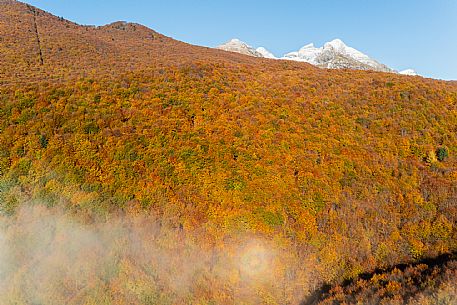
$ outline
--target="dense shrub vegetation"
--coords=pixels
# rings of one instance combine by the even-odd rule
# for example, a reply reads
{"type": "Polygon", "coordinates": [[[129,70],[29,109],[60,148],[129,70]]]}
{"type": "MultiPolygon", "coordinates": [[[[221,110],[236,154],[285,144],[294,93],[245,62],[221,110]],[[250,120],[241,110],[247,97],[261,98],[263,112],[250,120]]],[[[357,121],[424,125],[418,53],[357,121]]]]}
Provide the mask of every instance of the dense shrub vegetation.
{"type": "MultiPolygon", "coordinates": [[[[248,285],[250,292],[236,297],[220,292],[232,285],[242,285],[235,275],[230,282],[200,281],[183,299],[170,297],[162,286],[155,287],[155,298],[167,298],[168,303],[198,304],[297,303],[324,282],[332,283],[354,278],[362,272],[455,251],[457,247],[457,108],[457,83],[373,72],[320,70],[305,64],[260,59],[192,46],[178,42],[138,25],[118,23],[103,27],[83,27],[14,1],[0,0],[0,212],[12,217],[23,203],[44,203],[51,207],[59,206],[76,215],[92,219],[121,210],[128,214],[152,214],[167,230],[183,232],[201,248],[215,247],[224,252],[225,241],[251,235],[266,240],[282,250],[272,274],[280,279],[248,285]]],[[[141,295],[141,280],[131,284],[138,293],[125,298],[133,303],[155,304],[159,301],[141,295]]],[[[112,291],[126,288],[107,282],[103,289],[106,300],[115,303],[112,291]]],[[[137,265],[127,279],[143,273],[149,284],[153,275],[137,265]]],[[[27,293],[18,289],[15,304],[28,304],[27,293]]]]}
{"type": "Polygon", "coordinates": [[[422,304],[453,304],[457,303],[457,290],[455,284],[455,280],[457,276],[457,262],[454,255],[445,255],[438,258],[429,260],[413,265],[404,265],[396,266],[384,272],[379,271],[372,274],[365,274],[359,279],[352,281],[345,285],[337,285],[330,290],[319,294],[318,297],[311,297],[306,304],[422,304]]]}

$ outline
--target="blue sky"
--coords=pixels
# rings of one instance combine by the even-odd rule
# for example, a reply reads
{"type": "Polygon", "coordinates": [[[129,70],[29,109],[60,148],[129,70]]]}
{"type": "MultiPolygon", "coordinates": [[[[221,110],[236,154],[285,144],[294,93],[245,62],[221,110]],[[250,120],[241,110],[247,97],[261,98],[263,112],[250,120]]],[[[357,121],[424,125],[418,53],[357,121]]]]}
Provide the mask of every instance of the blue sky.
{"type": "Polygon", "coordinates": [[[215,46],[232,38],[238,38],[256,47],[264,46],[278,56],[288,52],[297,50],[305,44],[313,42],[318,46],[335,38],[340,38],[349,45],[398,70],[413,68],[422,75],[436,78],[457,80],[457,0],[295,0],[291,1],[207,0],[145,0],[131,1],[109,0],[26,0],[26,2],[57,15],[81,24],[101,25],[120,20],[140,23],[168,36],[193,44],[208,46],[215,46]]]}

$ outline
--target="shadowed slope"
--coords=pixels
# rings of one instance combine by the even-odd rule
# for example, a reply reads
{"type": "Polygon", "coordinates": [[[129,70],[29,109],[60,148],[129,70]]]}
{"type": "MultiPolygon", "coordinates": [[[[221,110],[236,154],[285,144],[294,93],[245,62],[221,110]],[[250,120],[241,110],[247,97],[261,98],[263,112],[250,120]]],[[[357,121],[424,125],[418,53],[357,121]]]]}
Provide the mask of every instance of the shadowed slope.
{"type": "Polygon", "coordinates": [[[383,270],[379,269],[371,273],[365,273],[360,275],[357,279],[345,281],[342,285],[337,285],[333,287],[326,285],[312,294],[302,305],[327,304],[447,304],[455,304],[457,301],[457,289],[455,281],[457,276],[457,253],[452,254],[447,254],[434,258],[424,259],[412,264],[401,264],[383,270]]]}

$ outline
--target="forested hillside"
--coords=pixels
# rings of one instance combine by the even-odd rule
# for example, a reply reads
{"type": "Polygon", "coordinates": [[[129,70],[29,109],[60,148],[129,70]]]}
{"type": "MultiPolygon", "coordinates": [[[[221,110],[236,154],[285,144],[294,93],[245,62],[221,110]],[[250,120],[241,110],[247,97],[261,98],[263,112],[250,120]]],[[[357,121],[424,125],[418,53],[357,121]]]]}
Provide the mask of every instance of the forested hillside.
{"type": "Polygon", "coordinates": [[[452,255],[444,255],[431,259],[425,259],[413,264],[403,264],[394,266],[386,270],[378,270],[372,273],[364,273],[359,278],[347,281],[341,285],[336,285],[335,287],[325,286],[319,291],[317,291],[304,302],[302,304],[376,304],[455,304],[457,301],[457,292],[455,281],[457,274],[457,269],[456,254],[452,255]]]}
{"type": "MultiPolygon", "coordinates": [[[[0,244],[14,250],[17,261],[0,272],[15,280],[0,285],[4,304],[30,304],[38,299],[40,304],[101,304],[111,304],[298,304],[324,283],[337,283],[380,268],[457,251],[457,83],[379,72],[319,69],[307,64],[255,58],[181,43],[139,25],[120,22],[101,27],[81,26],[16,1],[0,0],[0,211],[3,223],[0,244]],[[190,253],[201,266],[193,270],[189,286],[178,293],[169,289],[178,285],[168,278],[165,282],[159,271],[163,255],[154,256],[155,262],[138,261],[138,253],[119,251],[109,263],[113,271],[102,276],[96,271],[85,283],[68,284],[65,291],[31,296],[27,267],[20,264],[29,259],[30,240],[15,237],[35,232],[13,224],[29,218],[30,206],[44,206],[93,229],[102,242],[122,248],[124,237],[104,238],[110,221],[127,221],[129,239],[134,234],[142,246],[179,255],[179,259],[167,261],[171,270],[190,253]],[[235,246],[254,241],[253,259],[248,255],[248,275],[236,263],[242,251],[235,246]],[[146,228],[152,226],[156,235],[151,242],[146,228]],[[145,217],[140,224],[129,217],[145,217]]],[[[78,282],[76,274],[52,277],[53,284],[78,282]]],[[[56,227],[51,240],[65,240],[69,233],[56,227]]],[[[72,254],[86,256],[91,249],[81,246],[84,251],[72,254]]]]}

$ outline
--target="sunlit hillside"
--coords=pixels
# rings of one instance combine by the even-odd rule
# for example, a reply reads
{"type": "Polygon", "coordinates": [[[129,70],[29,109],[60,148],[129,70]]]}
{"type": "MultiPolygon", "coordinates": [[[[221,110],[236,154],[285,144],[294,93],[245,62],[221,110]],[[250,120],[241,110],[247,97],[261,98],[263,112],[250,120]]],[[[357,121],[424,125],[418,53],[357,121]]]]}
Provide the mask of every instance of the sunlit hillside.
{"type": "MultiPolygon", "coordinates": [[[[185,44],[162,35],[140,25],[118,22],[102,27],[81,26],[16,1],[0,0],[0,304],[300,304],[325,284],[337,284],[374,270],[457,251],[457,84],[418,77],[366,71],[320,69],[307,64],[257,58],[185,44]]],[[[397,286],[388,288],[393,295],[402,293],[397,286]]],[[[418,293],[436,287],[425,284],[418,293]]],[[[455,276],[455,266],[448,273],[455,276]]]]}

